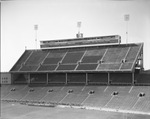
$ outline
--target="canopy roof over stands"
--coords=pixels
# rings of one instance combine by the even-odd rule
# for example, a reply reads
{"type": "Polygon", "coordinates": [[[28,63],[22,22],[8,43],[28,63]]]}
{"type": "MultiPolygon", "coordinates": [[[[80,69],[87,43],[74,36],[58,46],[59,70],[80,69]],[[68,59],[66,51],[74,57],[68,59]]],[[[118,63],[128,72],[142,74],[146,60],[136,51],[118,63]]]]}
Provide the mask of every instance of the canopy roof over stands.
{"type": "Polygon", "coordinates": [[[130,72],[134,71],[134,68],[139,55],[143,48],[143,43],[140,43],[136,44],[120,44],[105,46],[95,46],[83,47],[77,48],[79,47],[58,49],[36,50],[26,50],[15,64],[10,71],[11,72],[17,73],[26,72],[130,72]]]}

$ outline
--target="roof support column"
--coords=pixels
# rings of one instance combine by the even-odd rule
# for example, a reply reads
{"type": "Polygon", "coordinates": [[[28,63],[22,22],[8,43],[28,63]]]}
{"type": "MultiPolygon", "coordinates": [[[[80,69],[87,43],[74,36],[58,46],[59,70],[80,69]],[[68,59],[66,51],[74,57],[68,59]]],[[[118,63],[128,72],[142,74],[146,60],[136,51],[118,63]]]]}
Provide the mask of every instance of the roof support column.
{"type": "Polygon", "coordinates": [[[48,73],[46,74],[47,76],[47,86],[48,84],[48,73]]]}
{"type": "Polygon", "coordinates": [[[28,73],[28,85],[30,85],[31,81],[30,77],[30,73],[28,73]]]}
{"type": "Polygon", "coordinates": [[[132,72],[132,85],[136,85],[134,83],[134,72],[132,72]]]}
{"type": "Polygon", "coordinates": [[[110,73],[108,71],[108,85],[110,85],[110,73]]]}
{"type": "Polygon", "coordinates": [[[68,76],[67,72],[66,74],[66,80],[65,84],[67,85],[68,79],[67,75],[68,76]]]}
{"type": "Polygon", "coordinates": [[[88,85],[88,73],[86,73],[86,83],[84,84],[88,85]]]}

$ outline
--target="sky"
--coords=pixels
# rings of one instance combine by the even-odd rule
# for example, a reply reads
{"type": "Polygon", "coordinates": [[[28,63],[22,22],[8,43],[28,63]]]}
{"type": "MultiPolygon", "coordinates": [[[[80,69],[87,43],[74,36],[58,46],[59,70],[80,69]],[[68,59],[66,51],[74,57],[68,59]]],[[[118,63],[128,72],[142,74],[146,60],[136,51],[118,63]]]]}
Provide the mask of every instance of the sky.
{"type": "Polygon", "coordinates": [[[102,36],[109,35],[121,35],[121,43],[126,43],[126,29],[128,24],[128,43],[144,43],[144,69],[150,69],[150,7],[150,0],[1,0],[1,71],[9,71],[17,61],[26,49],[35,49],[35,36],[34,25],[38,23],[37,39],[38,37],[38,49],[40,44],[39,41],[45,40],[64,39],[71,38],[75,38],[78,31],[77,24],[78,20],[82,22],[80,31],[82,32],[84,37],[102,36]],[[130,17],[128,23],[124,19],[124,15],[129,13],[130,17]]]}

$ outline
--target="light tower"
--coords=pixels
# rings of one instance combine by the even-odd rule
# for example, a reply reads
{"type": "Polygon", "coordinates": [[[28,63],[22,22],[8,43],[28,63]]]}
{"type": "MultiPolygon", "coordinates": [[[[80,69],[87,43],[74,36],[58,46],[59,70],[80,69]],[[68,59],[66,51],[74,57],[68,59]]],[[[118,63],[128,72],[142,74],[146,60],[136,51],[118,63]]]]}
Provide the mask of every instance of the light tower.
{"type": "Polygon", "coordinates": [[[37,50],[37,35],[38,25],[36,25],[38,24],[34,25],[35,35],[35,47],[37,50]]]}
{"type": "Polygon", "coordinates": [[[126,20],[126,45],[128,42],[128,22],[130,18],[130,15],[129,14],[125,14],[124,17],[125,22],[126,20]]]}
{"type": "Polygon", "coordinates": [[[82,22],[77,22],[78,32],[76,35],[77,38],[82,38],[83,37],[83,33],[80,33],[81,23],[82,22]]]}

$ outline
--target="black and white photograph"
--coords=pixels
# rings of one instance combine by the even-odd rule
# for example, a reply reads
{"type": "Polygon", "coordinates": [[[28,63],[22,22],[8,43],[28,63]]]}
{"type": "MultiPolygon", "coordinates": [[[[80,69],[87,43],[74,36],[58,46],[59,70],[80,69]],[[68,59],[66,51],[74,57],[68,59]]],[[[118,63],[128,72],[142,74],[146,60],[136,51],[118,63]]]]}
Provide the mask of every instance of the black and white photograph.
{"type": "Polygon", "coordinates": [[[150,119],[150,0],[0,0],[1,29],[0,52],[0,111],[0,119],[150,119]]]}

